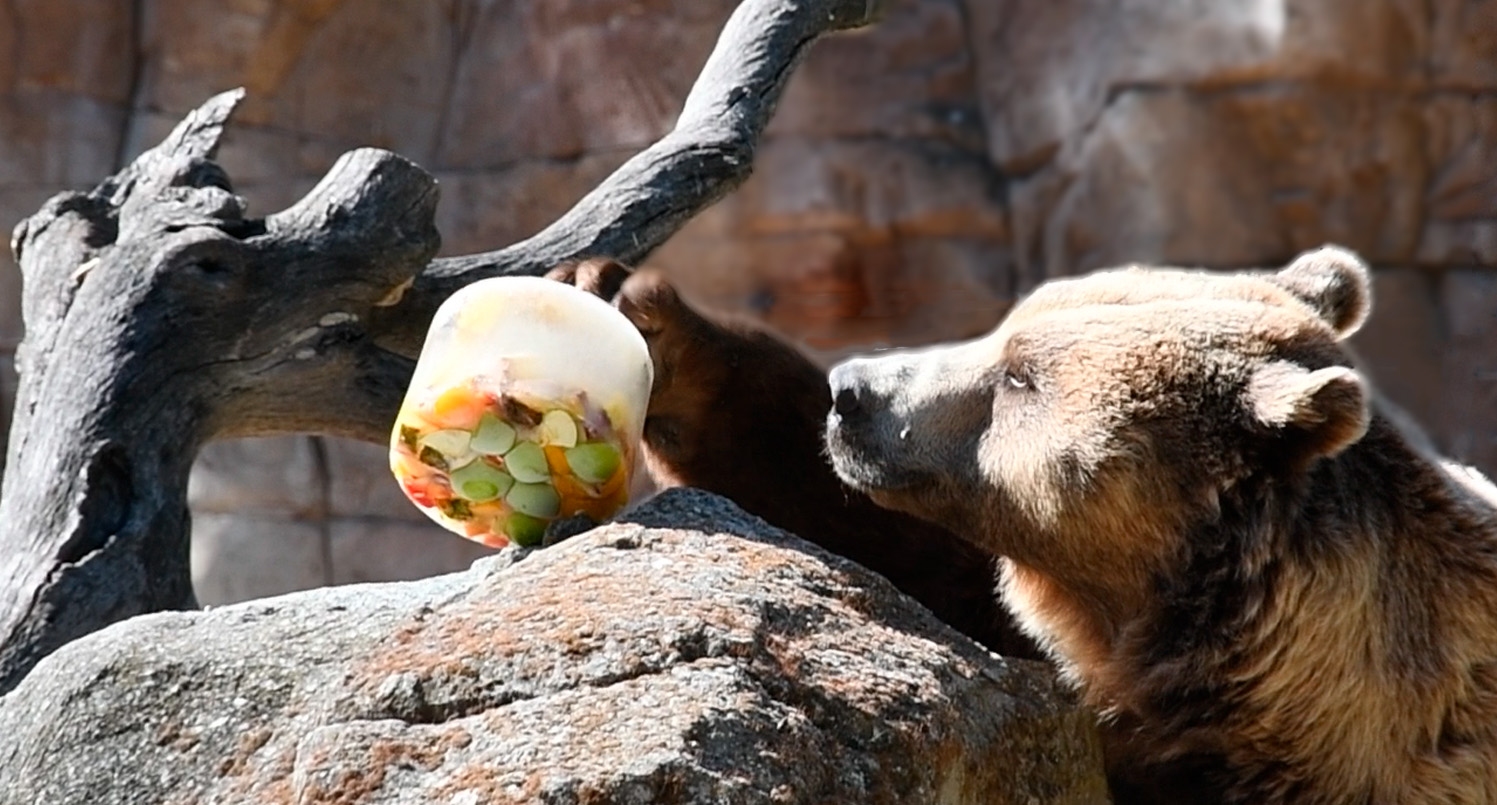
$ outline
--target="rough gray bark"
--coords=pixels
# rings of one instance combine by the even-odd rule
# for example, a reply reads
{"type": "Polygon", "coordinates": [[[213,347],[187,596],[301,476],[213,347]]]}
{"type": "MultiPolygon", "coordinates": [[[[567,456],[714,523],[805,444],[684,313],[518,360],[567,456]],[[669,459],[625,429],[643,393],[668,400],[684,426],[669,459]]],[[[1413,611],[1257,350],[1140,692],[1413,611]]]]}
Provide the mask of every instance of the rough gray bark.
{"type": "Polygon", "coordinates": [[[245,219],[226,173],[210,160],[240,91],[224,92],[187,117],[166,141],[88,193],[62,193],[17,227],[11,246],[23,271],[26,338],[16,357],[21,376],[0,503],[0,694],[14,687],[36,662],[60,645],[117,620],[144,612],[195,607],[188,567],[187,475],[199,446],[215,438],[313,432],[384,442],[434,308],[452,291],[481,277],[539,273],[565,258],[599,254],[636,262],[750,174],[755,146],[792,71],[817,36],[872,21],[876,0],[746,0],[733,14],[686,102],[675,130],[624,165],[552,226],[523,242],[495,252],[431,262],[440,240],[433,223],[437,186],[421,168],[391,153],[368,148],[346,154],[302,201],[263,219],[245,219]]]}
{"type": "Polygon", "coordinates": [[[344,404],[376,382],[393,383],[410,361],[375,348],[348,311],[367,308],[422,267],[436,249],[435,184],[421,169],[391,154],[366,149],[346,155],[303,202],[262,221],[246,220],[221,171],[209,161],[237,92],[218,96],[183,122],[168,140],[91,193],[61,195],[19,227],[14,245],[26,279],[23,307],[28,335],[17,356],[21,376],[0,511],[0,635],[0,675],[5,689],[37,659],[63,643],[117,619],[148,611],[194,606],[188,567],[187,477],[198,448],[206,440],[307,422],[301,410],[339,411],[350,418],[327,432],[371,431],[383,426],[370,409],[344,404]]]}

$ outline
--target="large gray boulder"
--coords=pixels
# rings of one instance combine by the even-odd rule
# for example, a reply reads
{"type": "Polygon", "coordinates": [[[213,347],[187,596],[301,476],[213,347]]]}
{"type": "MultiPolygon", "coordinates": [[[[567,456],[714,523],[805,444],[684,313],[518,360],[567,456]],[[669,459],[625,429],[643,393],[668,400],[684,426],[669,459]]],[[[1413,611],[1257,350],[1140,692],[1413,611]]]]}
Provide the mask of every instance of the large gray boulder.
{"type": "Polygon", "coordinates": [[[1107,801],[1094,721],[1041,664],[999,659],[946,626],[882,578],[753,518],[723,499],[693,490],[671,490],[610,524],[541,551],[510,549],[463,572],[422,581],[327,588],[204,611],[140,616],[77,640],[43,660],[19,687],[0,701],[0,792],[5,803],[509,803],[827,803],[1079,803],[1107,801]]]}

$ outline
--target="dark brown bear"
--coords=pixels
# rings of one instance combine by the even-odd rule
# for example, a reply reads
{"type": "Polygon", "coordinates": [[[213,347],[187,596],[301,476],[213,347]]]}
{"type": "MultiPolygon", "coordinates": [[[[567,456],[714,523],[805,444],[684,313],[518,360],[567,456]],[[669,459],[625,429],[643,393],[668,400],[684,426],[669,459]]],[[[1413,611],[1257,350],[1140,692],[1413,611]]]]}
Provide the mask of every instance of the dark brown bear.
{"type": "Polygon", "coordinates": [[[1002,595],[1027,632],[1042,643],[1106,719],[1110,777],[1119,800],[1219,803],[1485,803],[1497,801],[1497,490],[1475,471],[1440,460],[1378,401],[1341,341],[1360,326],[1370,306],[1367,270],[1353,254],[1329,248],[1304,254],[1280,272],[1220,274],[1134,267],[1049,283],[1021,302],[990,336],[951,347],[852,360],[832,369],[835,404],[828,421],[828,447],[839,475],[881,504],[940,522],[964,524],[963,536],[1002,557],[1002,595]]]}
{"type": "Polygon", "coordinates": [[[1004,656],[1040,658],[1037,646],[1020,632],[996,598],[996,559],[950,532],[912,516],[882,509],[837,479],[823,453],[822,430],[831,397],[825,373],[793,347],[759,325],[723,317],[710,319],[687,305],[663,277],[648,271],[633,273],[615,261],[596,259],[560,266],[547,275],[609,298],[643,333],[653,358],[655,378],[644,426],[644,455],[651,475],[660,486],[692,486],[719,494],[769,522],[879,573],[955,628],[1004,656]]]}

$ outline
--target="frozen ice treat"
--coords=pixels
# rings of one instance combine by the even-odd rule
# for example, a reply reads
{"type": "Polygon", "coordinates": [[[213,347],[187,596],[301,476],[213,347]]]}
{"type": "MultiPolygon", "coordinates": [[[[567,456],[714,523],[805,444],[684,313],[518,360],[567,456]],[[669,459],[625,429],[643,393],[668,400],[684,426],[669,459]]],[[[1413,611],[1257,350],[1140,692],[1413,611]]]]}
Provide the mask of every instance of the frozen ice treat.
{"type": "Polygon", "coordinates": [[[644,339],[624,316],[600,298],[567,284],[535,277],[500,277],[473,282],[444,301],[434,318],[390,438],[391,469],[408,498],[432,519],[452,531],[491,546],[538,544],[551,520],[583,513],[601,522],[626,504],[654,372],[644,339]]]}

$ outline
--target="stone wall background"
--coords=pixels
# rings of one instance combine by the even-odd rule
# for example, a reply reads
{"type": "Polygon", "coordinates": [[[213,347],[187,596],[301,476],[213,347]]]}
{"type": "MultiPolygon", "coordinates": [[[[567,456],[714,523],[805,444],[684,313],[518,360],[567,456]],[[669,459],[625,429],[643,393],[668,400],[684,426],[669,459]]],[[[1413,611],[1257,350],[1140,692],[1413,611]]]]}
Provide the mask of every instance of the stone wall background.
{"type": "MultiPolygon", "coordinates": [[[[891,0],[878,27],[821,41],[793,79],[748,184],[695,221],[654,257],[699,304],[756,314],[830,359],[859,349],[969,337],[990,329],[1016,297],[1044,279],[1134,259],[1225,268],[1278,264],[1327,240],[1353,247],[1377,265],[1376,313],[1356,342],[1384,394],[1411,410],[1449,454],[1497,474],[1497,0],[1004,0],[891,0]]],[[[0,219],[7,229],[60,189],[88,187],[164,135],[180,116],[216,92],[240,85],[249,89],[220,157],[254,212],[277,210],[306,192],[340,153],[363,144],[389,148],[417,161],[441,180],[443,254],[505,246],[544,226],[629,156],[666,131],[735,2],[648,0],[134,0],[14,0],[0,6],[0,219]]],[[[464,566],[483,551],[430,525],[398,495],[378,446],[304,437],[222,443],[205,451],[193,476],[194,570],[204,602],[223,602],[323,584],[423,576],[464,566]]],[[[13,350],[21,335],[18,271],[0,256],[0,439],[8,430],[13,350]]]]}

